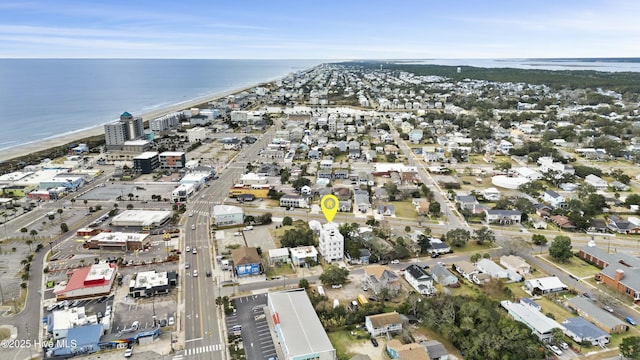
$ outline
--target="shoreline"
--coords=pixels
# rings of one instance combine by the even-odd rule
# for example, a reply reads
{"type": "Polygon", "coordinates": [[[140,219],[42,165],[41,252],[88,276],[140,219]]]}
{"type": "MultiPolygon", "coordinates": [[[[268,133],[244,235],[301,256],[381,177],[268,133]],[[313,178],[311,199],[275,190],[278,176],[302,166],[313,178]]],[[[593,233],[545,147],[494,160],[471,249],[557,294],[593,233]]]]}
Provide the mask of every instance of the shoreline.
{"type": "MultiPolygon", "coordinates": [[[[90,128],[69,133],[6,149],[0,151],[0,163],[8,161],[36,152],[42,151],[67,144],[76,142],[81,139],[95,136],[104,135],[104,123],[90,128]]],[[[259,86],[268,84],[276,80],[271,80],[231,90],[219,92],[156,109],[139,114],[132,114],[136,117],[142,117],[144,121],[152,120],[168,113],[189,109],[194,106],[213,101],[254,88],[259,86]]],[[[126,109],[121,111],[127,111],[126,109]]]]}

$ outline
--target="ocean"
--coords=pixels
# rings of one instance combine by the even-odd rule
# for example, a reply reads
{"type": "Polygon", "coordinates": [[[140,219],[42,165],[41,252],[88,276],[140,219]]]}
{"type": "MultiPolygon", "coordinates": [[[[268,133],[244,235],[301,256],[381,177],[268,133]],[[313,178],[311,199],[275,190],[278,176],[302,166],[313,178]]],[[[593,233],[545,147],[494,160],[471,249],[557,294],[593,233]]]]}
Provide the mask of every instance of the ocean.
{"type": "MultiPolygon", "coordinates": [[[[302,71],[321,64],[322,60],[163,60],[141,59],[0,59],[0,112],[3,126],[0,132],[0,150],[7,149],[95,127],[114,120],[124,111],[137,115],[213,94],[217,94],[281,78],[292,72],[302,71]]],[[[458,66],[465,65],[483,67],[502,67],[559,70],[640,71],[640,58],[620,59],[436,59],[401,61],[401,62],[458,66]]]]}
{"type": "Polygon", "coordinates": [[[136,59],[0,59],[0,111],[2,118],[2,130],[0,134],[0,150],[16,147],[41,140],[92,128],[117,119],[122,112],[127,111],[135,115],[206,96],[225,92],[281,78],[292,72],[302,71],[323,63],[318,60],[158,60],[136,59]]]}

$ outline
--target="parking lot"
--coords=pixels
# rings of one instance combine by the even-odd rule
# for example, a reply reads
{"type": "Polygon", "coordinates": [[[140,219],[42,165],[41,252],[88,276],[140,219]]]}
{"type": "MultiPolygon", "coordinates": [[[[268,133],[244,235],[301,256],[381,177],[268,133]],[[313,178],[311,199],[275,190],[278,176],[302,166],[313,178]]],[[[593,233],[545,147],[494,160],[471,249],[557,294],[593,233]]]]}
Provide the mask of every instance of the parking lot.
{"type": "Polygon", "coordinates": [[[138,181],[136,182],[106,182],[104,186],[95,185],[81,195],[77,197],[76,206],[85,200],[104,201],[112,201],[120,196],[125,200],[131,199],[137,201],[152,201],[151,195],[160,195],[164,198],[171,198],[171,192],[175,187],[175,183],[171,182],[144,182],[138,181]],[[133,194],[131,198],[127,195],[133,194]]]}
{"type": "Polygon", "coordinates": [[[228,316],[226,320],[228,332],[232,335],[234,330],[240,329],[247,359],[262,359],[267,360],[277,356],[273,340],[272,333],[269,327],[264,309],[267,304],[267,294],[261,294],[242,297],[234,299],[236,310],[235,314],[228,316]]]}

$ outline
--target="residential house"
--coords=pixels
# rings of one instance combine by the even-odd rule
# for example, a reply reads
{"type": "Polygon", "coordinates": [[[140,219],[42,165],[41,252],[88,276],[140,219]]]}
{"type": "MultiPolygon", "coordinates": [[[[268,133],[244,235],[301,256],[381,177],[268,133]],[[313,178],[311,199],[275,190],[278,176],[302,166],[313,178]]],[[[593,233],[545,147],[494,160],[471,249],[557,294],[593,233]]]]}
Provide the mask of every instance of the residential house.
{"type": "Polygon", "coordinates": [[[364,273],[363,284],[371,289],[377,295],[384,287],[392,294],[399,292],[400,288],[399,276],[392,270],[389,267],[381,265],[370,265],[365,267],[364,268],[364,273]]]}
{"type": "Polygon", "coordinates": [[[454,264],[455,270],[459,273],[465,278],[471,282],[478,283],[478,280],[474,276],[480,272],[474,265],[467,261],[459,261],[454,264]]]}
{"type": "Polygon", "coordinates": [[[488,188],[483,191],[483,196],[485,200],[494,202],[500,200],[501,195],[500,191],[495,188],[491,187],[492,188],[488,188]]]}
{"type": "Polygon", "coordinates": [[[485,212],[485,219],[487,223],[491,224],[495,223],[500,224],[520,224],[522,217],[522,213],[517,210],[492,210],[487,209],[485,212]]]}
{"type": "Polygon", "coordinates": [[[622,333],[628,330],[629,328],[628,324],[624,321],[620,319],[603,309],[597,304],[590,299],[580,296],[576,296],[566,301],[566,305],[570,308],[576,311],[578,315],[593,323],[595,325],[609,334],[622,333]]]}
{"type": "Polygon", "coordinates": [[[268,258],[269,264],[274,265],[274,264],[283,263],[289,263],[289,248],[278,248],[274,249],[269,249],[268,254],[268,258]]]}
{"type": "Polygon", "coordinates": [[[596,246],[595,242],[591,241],[588,244],[583,246],[579,251],[577,256],[586,261],[602,269],[614,265],[623,265],[630,268],[640,267],[640,259],[636,257],[623,252],[610,253],[596,246]]]}
{"type": "Polygon", "coordinates": [[[543,175],[537,171],[530,168],[524,167],[517,167],[519,168],[514,168],[512,171],[519,177],[525,178],[533,181],[542,179],[543,175]]]}
{"type": "Polygon", "coordinates": [[[640,233],[640,220],[636,217],[629,217],[628,220],[624,220],[618,216],[612,215],[605,219],[607,227],[612,231],[623,234],[636,234],[640,233]]]}
{"type": "Polygon", "coordinates": [[[395,206],[391,205],[378,205],[378,206],[377,210],[378,214],[385,216],[395,217],[395,206]]]}
{"type": "Polygon", "coordinates": [[[443,162],[445,159],[445,153],[444,148],[440,147],[431,146],[427,146],[422,148],[422,153],[424,161],[428,163],[435,162],[443,162]]]}
{"type": "Polygon", "coordinates": [[[459,286],[458,277],[452,273],[445,267],[438,264],[431,267],[431,272],[434,280],[439,284],[445,286],[455,287],[459,286]]]}
{"type": "Polygon", "coordinates": [[[377,188],[373,189],[374,193],[374,195],[373,195],[375,199],[383,201],[387,201],[389,200],[389,196],[387,191],[385,188],[381,187],[379,188],[377,188]]]}
{"type": "MultiPolygon", "coordinates": [[[[480,208],[480,204],[474,195],[464,195],[462,196],[456,196],[455,201],[457,203],[460,210],[466,210],[472,213],[476,213],[476,208],[480,208]]],[[[486,210],[483,207],[482,211],[486,210]]]]}
{"type": "Polygon", "coordinates": [[[427,250],[429,254],[444,254],[452,252],[450,246],[446,243],[442,242],[439,238],[431,237],[429,246],[427,250]]]}
{"type": "Polygon", "coordinates": [[[506,279],[513,281],[520,281],[522,277],[515,272],[507,270],[489,259],[481,259],[474,265],[480,272],[485,273],[489,275],[493,278],[506,279]]]}
{"type": "Polygon", "coordinates": [[[447,349],[445,348],[443,344],[436,340],[429,340],[425,341],[421,341],[420,344],[425,347],[429,356],[431,360],[448,360],[449,358],[447,349]]]}
{"type": "Polygon", "coordinates": [[[285,194],[280,199],[280,207],[306,208],[310,207],[309,206],[309,198],[305,196],[285,194]]]}
{"type": "Polygon", "coordinates": [[[559,292],[567,290],[568,288],[565,284],[560,281],[560,279],[554,276],[542,278],[530,279],[525,281],[525,287],[528,292],[534,295],[543,295],[551,293],[559,292]]]}
{"type": "Polygon", "coordinates": [[[314,246],[299,246],[301,247],[291,248],[289,250],[292,262],[294,266],[299,266],[306,263],[308,260],[314,263],[318,263],[318,252],[314,246]]]}
{"type": "Polygon", "coordinates": [[[506,268],[516,272],[521,275],[527,275],[531,272],[531,267],[522,257],[514,255],[504,255],[500,257],[500,264],[506,268]]]}
{"type": "Polygon", "coordinates": [[[407,282],[419,293],[423,295],[431,295],[435,294],[436,290],[433,284],[433,280],[432,276],[427,273],[423,268],[414,264],[410,264],[412,265],[407,266],[405,270],[404,276],[407,282]]]}
{"type": "Polygon", "coordinates": [[[362,213],[367,213],[371,208],[371,204],[369,200],[369,193],[365,190],[355,190],[354,193],[354,197],[355,207],[362,213]]]}
{"type": "Polygon", "coordinates": [[[501,301],[501,306],[507,310],[509,314],[517,321],[521,322],[531,329],[534,334],[542,341],[547,342],[551,340],[553,329],[558,328],[564,331],[564,327],[554,320],[545,315],[537,309],[522,302],[512,302],[508,300],[501,301]]]}
{"type": "Polygon", "coordinates": [[[402,344],[398,339],[392,339],[387,343],[386,347],[386,351],[388,355],[391,359],[408,360],[430,360],[430,357],[425,347],[417,343],[402,344]]]}
{"type": "Polygon", "coordinates": [[[601,178],[593,174],[590,174],[585,177],[584,182],[589,185],[593,186],[596,190],[606,190],[608,186],[607,182],[601,178]]]}
{"type": "Polygon", "coordinates": [[[414,204],[416,209],[417,215],[421,216],[430,214],[429,213],[429,202],[426,200],[421,199],[415,203],[414,204]]]}
{"type": "Polygon", "coordinates": [[[578,317],[569,318],[562,323],[565,328],[565,335],[569,337],[577,343],[589,342],[593,346],[602,346],[605,344],[609,343],[609,334],[608,334],[594,324],[582,317],[578,316],[578,317]]]}
{"type": "Polygon", "coordinates": [[[575,225],[573,225],[567,216],[563,215],[554,215],[550,217],[550,220],[562,229],[567,230],[571,230],[575,229],[575,225]]]}
{"type": "Polygon", "coordinates": [[[543,193],[542,198],[543,200],[554,208],[563,208],[567,207],[567,203],[565,198],[556,192],[552,190],[547,190],[543,193]]]}
{"type": "Polygon", "coordinates": [[[628,191],[630,190],[630,186],[623,183],[619,181],[614,181],[609,184],[609,186],[615,191],[628,191]]]}
{"type": "Polygon", "coordinates": [[[424,133],[422,129],[413,129],[413,130],[409,132],[409,141],[410,141],[415,144],[419,144],[423,138],[423,135],[424,133]]]}
{"type": "Polygon", "coordinates": [[[398,313],[394,311],[395,312],[370,315],[365,317],[365,327],[371,336],[374,337],[396,333],[402,332],[403,324],[402,319],[398,313]]]}

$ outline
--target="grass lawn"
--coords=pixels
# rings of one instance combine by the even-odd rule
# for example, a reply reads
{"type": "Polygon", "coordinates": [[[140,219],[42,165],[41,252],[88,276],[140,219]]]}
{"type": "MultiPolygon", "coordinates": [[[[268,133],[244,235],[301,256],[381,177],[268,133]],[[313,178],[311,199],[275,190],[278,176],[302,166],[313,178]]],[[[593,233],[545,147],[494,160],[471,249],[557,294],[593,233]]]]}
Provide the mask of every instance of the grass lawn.
{"type": "Polygon", "coordinates": [[[475,240],[469,240],[465,246],[460,248],[456,247],[452,247],[452,250],[456,253],[471,253],[470,255],[477,253],[483,254],[490,251],[492,249],[496,248],[495,244],[488,243],[486,242],[482,245],[478,245],[475,240]]]}
{"type": "Polygon", "coordinates": [[[10,335],[11,335],[11,331],[9,329],[3,328],[1,329],[0,330],[0,341],[1,341],[9,339],[10,335]]]}
{"type": "Polygon", "coordinates": [[[271,235],[274,240],[275,245],[277,248],[281,247],[280,240],[281,236],[283,236],[286,230],[292,229],[296,228],[293,226],[283,226],[279,228],[273,228],[269,229],[269,231],[271,235]]]}
{"type": "MultiPolygon", "coordinates": [[[[567,319],[576,316],[561,305],[556,302],[545,297],[535,300],[542,308],[541,312],[544,314],[552,313],[554,317],[557,322],[561,323],[567,319]]],[[[558,299],[564,301],[564,297],[560,296],[559,295],[558,299]]]]}
{"type": "MultiPolygon", "coordinates": [[[[276,265],[267,267],[266,275],[267,277],[280,276],[291,275],[295,274],[295,270],[288,264],[284,264],[279,266],[276,265]]],[[[267,263],[266,260],[265,263],[267,263]]],[[[265,260],[264,258],[263,261],[265,260]]]]}
{"type": "Polygon", "coordinates": [[[398,202],[391,202],[391,206],[392,205],[395,207],[396,217],[403,218],[407,218],[414,219],[418,216],[417,215],[415,208],[412,204],[411,201],[402,201],[398,202]]]}
{"type": "Polygon", "coordinates": [[[591,278],[601,271],[600,269],[576,257],[570,258],[568,262],[562,263],[557,262],[552,258],[548,255],[544,255],[543,258],[547,261],[567,272],[579,278],[585,278],[589,277],[591,278]]]}
{"type": "Polygon", "coordinates": [[[356,354],[349,352],[349,348],[355,343],[363,343],[368,341],[369,336],[364,331],[360,330],[355,330],[351,332],[347,331],[342,331],[328,332],[327,334],[333,346],[335,347],[338,359],[349,359],[356,354]]]}

